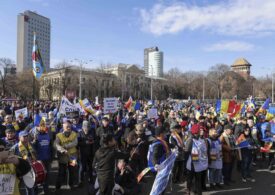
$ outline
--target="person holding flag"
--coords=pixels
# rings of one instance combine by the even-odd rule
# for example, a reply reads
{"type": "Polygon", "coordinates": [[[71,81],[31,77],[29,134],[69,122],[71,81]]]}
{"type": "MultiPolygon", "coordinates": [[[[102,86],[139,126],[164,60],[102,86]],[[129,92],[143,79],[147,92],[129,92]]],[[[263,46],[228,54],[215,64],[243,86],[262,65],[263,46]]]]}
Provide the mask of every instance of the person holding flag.
{"type": "Polygon", "coordinates": [[[253,150],[251,149],[254,149],[255,143],[251,134],[251,130],[250,130],[249,126],[246,126],[243,133],[241,134],[237,140],[237,143],[240,148],[241,146],[241,156],[242,154],[241,168],[242,180],[243,182],[247,182],[247,180],[252,181],[250,182],[255,182],[255,180],[251,175],[251,171],[250,169],[252,161],[253,154],[253,150]]]}

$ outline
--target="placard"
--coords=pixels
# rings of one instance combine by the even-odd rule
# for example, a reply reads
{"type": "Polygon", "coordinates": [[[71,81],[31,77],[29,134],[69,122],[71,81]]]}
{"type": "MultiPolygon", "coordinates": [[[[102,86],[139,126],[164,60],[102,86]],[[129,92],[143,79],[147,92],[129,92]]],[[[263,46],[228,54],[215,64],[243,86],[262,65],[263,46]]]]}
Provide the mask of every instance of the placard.
{"type": "Polygon", "coordinates": [[[113,113],[117,112],[118,108],[117,106],[118,104],[118,99],[116,98],[104,98],[104,108],[103,112],[106,114],[113,113]]]}
{"type": "Polygon", "coordinates": [[[11,174],[0,174],[0,195],[9,195],[14,193],[15,182],[16,176],[11,174]]]}
{"type": "Polygon", "coordinates": [[[150,118],[158,119],[158,112],[156,108],[152,108],[148,110],[147,116],[150,120],[150,118]]]}
{"type": "Polygon", "coordinates": [[[19,117],[25,118],[28,117],[28,112],[27,108],[23,108],[15,111],[16,120],[18,120],[19,117]]]}

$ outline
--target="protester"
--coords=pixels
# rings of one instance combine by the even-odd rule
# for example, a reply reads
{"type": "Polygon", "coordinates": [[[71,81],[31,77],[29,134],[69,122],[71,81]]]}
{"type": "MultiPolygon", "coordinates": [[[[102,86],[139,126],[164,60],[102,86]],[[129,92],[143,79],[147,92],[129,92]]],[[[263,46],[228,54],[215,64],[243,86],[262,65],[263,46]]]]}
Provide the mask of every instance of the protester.
{"type": "Polygon", "coordinates": [[[242,174],[242,181],[245,182],[248,180],[248,181],[255,182],[255,180],[251,175],[251,167],[253,154],[252,150],[255,145],[255,143],[251,135],[250,127],[246,126],[243,133],[241,134],[237,140],[238,145],[239,144],[246,141],[249,146],[250,147],[243,147],[241,148],[242,162],[241,172],[242,174]]]}
{"type": "Polygon", "coordinates": [[[222,146],[223,165],[223,170],[222,168],[224,183],[226,185],[230,185],[230,181],[232,184],[232,175],[233,167],[235,160],[235,151],[234,151],[236,148],[236,141],[232,133],[232,127],[229,125],[225,125],[224,130],[224,131],[220,137],[220,139],[222,146]]]}
{"type": "Polygon", "coordinates": [[[187,178],[187,185],[188,193],[190,194],[192,189],[193,179],[194,177],[194,181],[195,187],[194,185],[195,193],[202,195],[202,187],[203,180],[202,182],[203,173],[208,167],[207,145],[204,139],[200,139],[200,127],[198,124],[194,124],[191,129],[192,136],[187,140],[185,151],[186,153],[186,158],[188,159],[187,164],[187,171],[188,169],[187,178]]]}
{"type": "Polygon", "coordinates": [[[116,159],[125,159],[129,158],[129,154],[120,152],[116,150],[115,151],[116,142],[114,138],[111,134],[102,134],[102,144],[95,154],[95,156],[93,162],[93,167],[96,172],[98,180],[100,193],[102,195],[111,195],[115,184],[114,178],[115,162],[116,159]]]}
{"type": "Polygon", "coordinates": [[[218,139],[218,135],[216,130],[214,129],[210,129],[209,134],[208,142],[209,142],[210,149],[209,168],[209,178],[210,188],[215,189],[215,187],[222,187],[221,184],[223,180],[222,177],[222,167],[223,163],[222,158],[222,146],[220,140],[218,139]]]}
{"type": "Polygon", "coordinates": [[[63,182],[66,177],[67,170],[68,170],[69,184],[72,190],[76,188],[78,184],[77,175],[78,168],[77,161],[77,143],[78,145],[77,135],[73,130],[72,132],[71,125],[72,125],[70,121],[65,121],[63,124],[63,132],[59,133],[56,135],[55,146],[57,150],[58,154],[58,175],[56,183],[56,188],[58,191],[61,187],[62,182],[63,182]]]}
{"type": "Polygon", "coordinates": [[[92,169],[93,156],[94,138],[91,131],[90,126],[88,121],[83,121],[82,125],[82,129],[79,133],[78,136],[78,145],[80,152],[81,172],[80,177],[81,175],[81,183],[85,182],[84,181],[85,175],[90,181],[92,176],[92,172],[91,167],[92,169]]]}
{"type": "Polygon", "coordinates": [[[184,144],[183,135],[181,130],[181,126],[178,124],[173,124],[175,125],[171,127],[171,134],[169,140],[169,144],[171,148],[177,148],[178,152],[177,158],[174,164],[172,175],[173,176],[172,181],[175,183],[181,182],[183,177],[183,173],[184,167],[183,169],[184,163],[184,144]]]}
{"type": "Polygon", "coordinates": [[[8,151],[4,151],[5,149],[5,144],[6,143],[1,140],[0,141],[0,176],[4,183],[1,183],[1,189],[5,188],[5,189],[9,191],[3,192],[4,190],[0,191],[2,193],[13,195],[20,195],[19,188],[19,179],[30,171],[31,167],[29,163],[25,160],[16,156],[12,155],[12,153],[8,151]],[[5,177],[6,178],[6,182],[8,183],[5,183],[5,177]]]}

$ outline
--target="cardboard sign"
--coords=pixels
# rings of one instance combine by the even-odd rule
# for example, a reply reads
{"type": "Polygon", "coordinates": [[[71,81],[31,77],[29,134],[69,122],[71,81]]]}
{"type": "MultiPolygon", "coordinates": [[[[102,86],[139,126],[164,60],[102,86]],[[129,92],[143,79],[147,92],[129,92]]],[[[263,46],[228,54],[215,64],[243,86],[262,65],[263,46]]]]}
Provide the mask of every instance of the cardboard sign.
{"type": "Polygon", "coordinates": [[[10,195],[14,193],[14,189],[15,185],[16,176],[11,174],[0,174],[0,195],[10,195]]]}
{"type": "Polygon", "coordinates": [[[25,118],[28,117],[28,112],[27,108],[23,108],[15,111],[16,120],[18,120],[19,117],[25,118]]]}
{"type": "Polygon", "coordinates": [[[104,98],[104,113],[106,114],[113,113],[117,112],[118,108],[117,106],[118,104],[118,99],[116,98],[104,98]]]}
{"type": "Polygon", "coordinates": [[[158,112],[156,108],[152,108],[148,110],[147,116],[150,120],[150,118],[158,119],[158,112]]]}

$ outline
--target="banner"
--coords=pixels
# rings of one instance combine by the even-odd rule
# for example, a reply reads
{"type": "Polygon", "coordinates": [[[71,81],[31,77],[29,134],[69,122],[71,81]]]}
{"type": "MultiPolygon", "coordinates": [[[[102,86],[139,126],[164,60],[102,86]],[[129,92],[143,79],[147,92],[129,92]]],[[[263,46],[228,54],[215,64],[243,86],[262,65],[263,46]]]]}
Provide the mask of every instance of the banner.
{"type": "Polygon", "coordinates": [[[92,106],[87,98],[83,99],[85,100],[80,100],[79,103],[83,109],[87,112],[91,113],[92,114],[96,113],[95,112],[92,106]]]}
{"type": "Polygon", "coordinates": [[[178,152],[174,151],[176,152],[172,152],[170,156],[162,163],[160,164],[158,173],[157,173],[152,189],[150,193],[150,195],[159,195],[165,190],[167,185],[169,181],[169,177],[171,173],[174,163],[176,159],[177,154],[176,153],[178,152]]]}
{"type": "Polygon", "coordinates": [[[79,109],[80,115],[85,115],[85,110],[81,107],[80,103],[77,103],[73,105],[75,106],[75,107],[79,109]]]}
{"type": "Polygon", "coordinates": [[[104,98],[104,106],[103,110],[104,114],[114,113],[117,112],[118,108],[118,99],[116,98],[104,98]]]}
{"type": "Polygon", "coordinates": [[[147,116],[149,119],[154,118],[154,119],[158,119],[158,112],[156,108],[152,108],[148,110],[147,116]]]}
{"type": "Polygon", "coordinates": [[[79,109],[64,96],[63,95],[61,102],[59,110],[60,113],[66,115],[68,113],[78,111],[79,113],[79,109]]]}
{"type": "Polygon", "coordinates": [[[18,118],[20,117],[24,118],[28,117],[28,112],[27,108],[21,108],[23,109],[16,110],[15,113],[16,120],[20,119],[18,118]]]}

